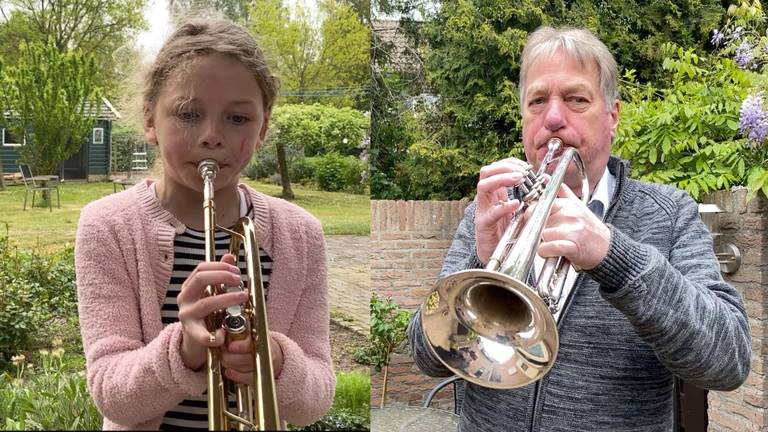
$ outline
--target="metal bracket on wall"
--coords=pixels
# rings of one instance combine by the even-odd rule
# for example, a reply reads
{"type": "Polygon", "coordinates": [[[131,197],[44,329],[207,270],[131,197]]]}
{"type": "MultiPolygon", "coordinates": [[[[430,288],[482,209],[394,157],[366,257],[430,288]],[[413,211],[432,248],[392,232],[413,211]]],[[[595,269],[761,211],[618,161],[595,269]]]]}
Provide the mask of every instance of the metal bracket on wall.
{"type": "Polygon", "coordinates": [[[740,251],[738,247],[731,243],[723,243],[718,241],[722,233],[715,231],[715,227],[720,227],[717,223],[718,214],[725,211],[715,204],[699,204],[699,213],[701,218],[712,237],[715,254],[720,264],[720,271],[725,274],[733,274],[740,268],[742,259],[740,251]]]}

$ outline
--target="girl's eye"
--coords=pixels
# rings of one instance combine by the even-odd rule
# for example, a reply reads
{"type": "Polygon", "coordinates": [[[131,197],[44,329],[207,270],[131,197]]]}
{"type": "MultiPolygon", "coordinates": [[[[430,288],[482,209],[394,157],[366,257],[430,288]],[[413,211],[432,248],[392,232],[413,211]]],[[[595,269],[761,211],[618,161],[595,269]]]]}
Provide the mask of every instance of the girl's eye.
{"type": "Polygon", "coordinates": [[[235,114],[233,115],[228,116],[229,120],[233,122],[233,123],[240,124],[248,122],[250,120],[248,117],[240,115],[235,114]]]}
{"type": "Polygon", "coordinates": [[[176,117],[180,120],[183,121],[191,121],[199,117],[199,114],[195,112],[191,111],[180,111],[176,113],[176,117]]]}

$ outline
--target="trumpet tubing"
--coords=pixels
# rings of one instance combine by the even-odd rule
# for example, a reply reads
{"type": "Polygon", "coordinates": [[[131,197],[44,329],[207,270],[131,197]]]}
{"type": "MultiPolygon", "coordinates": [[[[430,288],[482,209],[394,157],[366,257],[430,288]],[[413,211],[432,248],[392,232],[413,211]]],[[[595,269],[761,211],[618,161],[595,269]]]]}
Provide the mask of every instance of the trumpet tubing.
{"type": "MultiPolygon", "coordinates": [[[[277,403],[265,302],[258,248],[253,221],[246,217],[240,219],[231,230],[215,224],[214,180],[218,171],[217,161],[209,159],[199,163],[198,170],[203,180],[205,239],[205,256],[207,262],[216,261],[215,244],[215,233],[217,229],[230,233],[229,253],[238,258],[243,247],[247,274],[245,288],[250,293],[245,304],[218,311],[206,317],[207,330],[213,333],[220,328],[225,328],[228,341],[251,338],[253,349],[253,382],[249,384],[234,383],[223,376],[220,362],[221,354],[219,348],[209,348],[207,361],[208,407],[209,430],[277,430],[281,427],[277,403]],[[229,393],[234,393],[237,405],[237,412],[231,412],[228,408],[229,393]]],[[[227,292],[224,286],[207,286],[205,296],[216,295],[227,292]]]]}
{"type": "Polygon", "coordinates": [[[519,189],[523,195],[519,209],[503,234],[486,268],[460,271],[439,279],[422,306],[422,328],[432,352],[453,372],[468,381],[486,387],[501,389],[517,388],[534,382],[546,375],[554,364],[559,350],[559,335],[554,317],[569,267],[568,261],[561,257],[547,259],[535,285],[531,287],[527,282],[546,221],[570,163],[575,164],[582,178],[582,199],[586,202],[589,189],[584,167],[577,151],[572,148],[564,149],[561,139],[553,138],[548,144],[548,152],[537,173],[527,172],[519,189]],[[544,182],[544,173],[547,166],[556,159],[560,159],[548,182],[544,182]],[[525,224],[522,217],[530,207],[525,224]]]}

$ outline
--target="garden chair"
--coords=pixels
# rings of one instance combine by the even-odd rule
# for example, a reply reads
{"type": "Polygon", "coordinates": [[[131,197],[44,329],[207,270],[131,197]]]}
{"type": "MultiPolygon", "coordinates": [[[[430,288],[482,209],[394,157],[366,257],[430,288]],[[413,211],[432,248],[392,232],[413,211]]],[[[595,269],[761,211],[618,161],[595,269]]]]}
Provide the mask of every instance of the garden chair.
{"type": "Polygon", "coordinates": [[[422,406],[424,408],[428,408],[436,394],[445,387],[452,384],[453,388],[454,404],[454,408],[453,412],[458,415],[460,413],[461,405],[463,400],[465,383],[461,377],[455,375],[448,378],[437,384],[424,399],[422,406]]]}
{"type": "MultiPolygon", "coordinates": [[[[32,202],[31,207],[34,207],[35,196],[38,191],[42,192],[56,190],[58,208],[60,208],[60,198],[58,185],[56,184],[54,179],[49,177],[45,178],[39,177],[34,177],[29,166],[25,164],[20,164],[19,167],[25,187],[26,187],[23,210],[26,210],[26,205],[29,193],[32,192],[32,202]],[[39,186],[36,181],[41,181],[39,186]]],[[[52,198],[51,196],[48,202],[50,211],[52,212],[52,198]]]]}

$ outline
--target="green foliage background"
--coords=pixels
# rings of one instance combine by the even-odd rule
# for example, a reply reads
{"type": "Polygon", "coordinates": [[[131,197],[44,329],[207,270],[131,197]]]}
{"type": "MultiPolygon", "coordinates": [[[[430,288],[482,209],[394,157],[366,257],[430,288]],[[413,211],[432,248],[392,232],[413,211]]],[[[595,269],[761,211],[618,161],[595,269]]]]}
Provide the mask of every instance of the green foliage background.
{"type": "MultiPolygon", "coordinates": [[[[520,58],[527,35],[541,25],[586,27],[598,36],[615,56],[626,82],[622,84],[623,100],[620,137],[613,151],[631,160],[635,177],[676,184],[696,196],[713,188],[745,183],[749,165],[742,167],[736,159],[744,158],[743,141],[737,135],[738,107],[751,81],[723,59],[708,42],[710,30],[721,27],[728,19],[727,4],[714,0],[645,2],[632,0],[567,2],[554,0],[539,2],[475,0],[446,0],[422,25],[404,18],[401,23],[424,62],[424,84],[406,71],[387,70],[386,54],[373,58],[381,73],[373,76],[376,90],[372,115],[372,197],[379,199],[455,199],[473,195],[480,166],[507,156],[522,157],[517,83],[520,58]],[[440,96],[435,108],[413,106],[413,96],[426,91],[440,96]]],[[[414,10],[411,2],[392,2],[402,13],[414,10]]]]}

